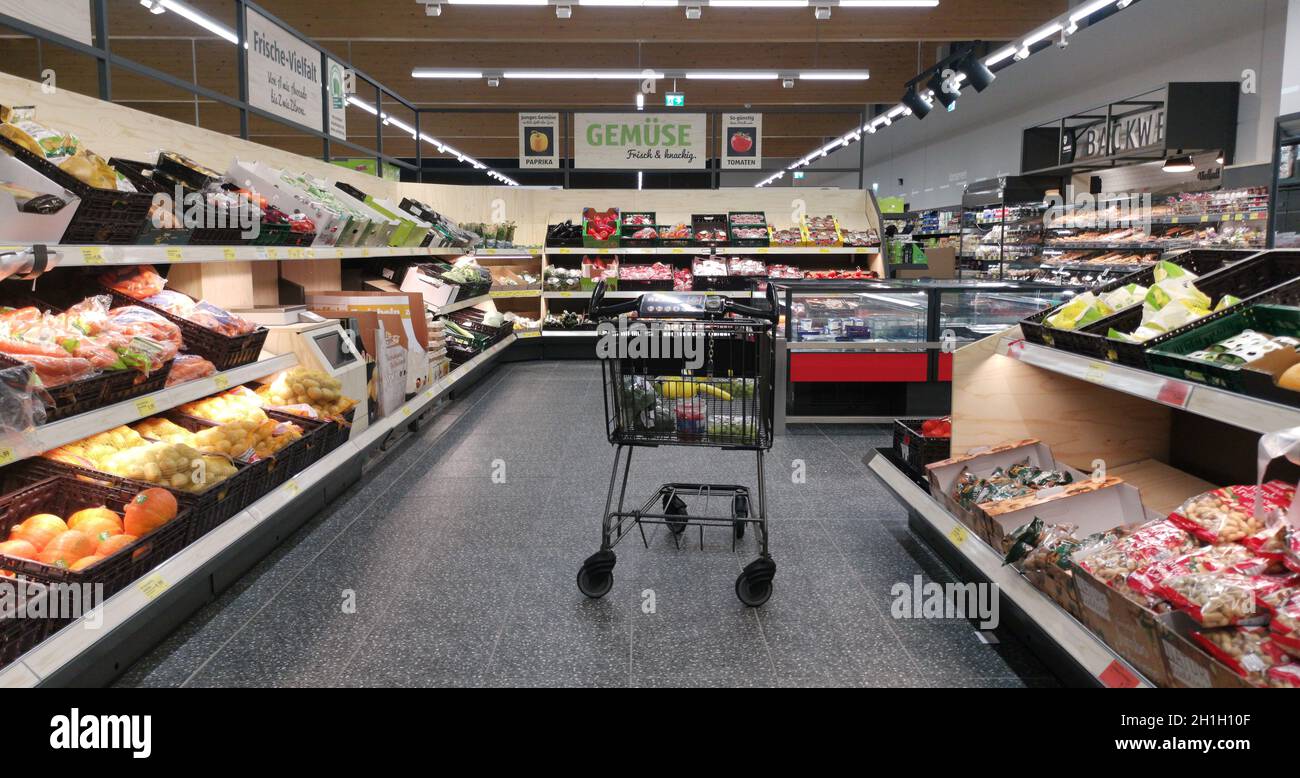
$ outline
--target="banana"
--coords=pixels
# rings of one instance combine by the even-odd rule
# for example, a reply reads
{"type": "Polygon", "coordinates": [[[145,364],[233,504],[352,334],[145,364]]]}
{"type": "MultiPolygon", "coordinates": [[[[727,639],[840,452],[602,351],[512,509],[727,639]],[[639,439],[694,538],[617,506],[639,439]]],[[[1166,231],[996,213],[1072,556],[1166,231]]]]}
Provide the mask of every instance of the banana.
{"type": "Polygon", "coordinates": [[[671,400],[693,398],[700,392],[724,401],[732,400],[732,395],[727,392],[709,384],[683,381],[667,377],[656,380],[656,386],[662,396],[671,400]]]}

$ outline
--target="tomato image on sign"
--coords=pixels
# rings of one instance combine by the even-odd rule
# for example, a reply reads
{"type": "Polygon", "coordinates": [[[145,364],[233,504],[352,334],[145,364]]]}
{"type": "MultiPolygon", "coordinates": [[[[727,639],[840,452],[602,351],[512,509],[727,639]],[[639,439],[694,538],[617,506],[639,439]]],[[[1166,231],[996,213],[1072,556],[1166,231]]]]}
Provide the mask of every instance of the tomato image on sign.
{"type": "Polygon", "coordinates": [[[744,130],[733,130],[730,139],[730,148],[734,155],[746,156],[752,154],[754,150],[755,143],[752,131],[744,130]]]}

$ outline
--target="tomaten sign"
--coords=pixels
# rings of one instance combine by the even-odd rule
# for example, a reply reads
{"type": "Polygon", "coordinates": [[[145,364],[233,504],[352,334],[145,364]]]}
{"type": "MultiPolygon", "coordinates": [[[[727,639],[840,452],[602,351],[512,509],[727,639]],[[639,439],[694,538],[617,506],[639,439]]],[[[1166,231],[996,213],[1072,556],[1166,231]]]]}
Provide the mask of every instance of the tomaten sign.
{"type": "Polygon", "coordinates": [[[705,114],[637,114],[577,113],[574,117],[575,168],[582,169],[706,169],[708,139],[705,114]]]}

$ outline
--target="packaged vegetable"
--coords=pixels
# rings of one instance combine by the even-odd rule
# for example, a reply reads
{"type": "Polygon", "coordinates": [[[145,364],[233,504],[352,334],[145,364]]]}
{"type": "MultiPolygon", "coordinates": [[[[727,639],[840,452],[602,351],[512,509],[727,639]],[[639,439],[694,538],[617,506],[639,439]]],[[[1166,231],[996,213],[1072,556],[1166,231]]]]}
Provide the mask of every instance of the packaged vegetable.
{"type": "Polygon", "coordinates": [[[243,420],[251,420],[260,421],[266,418],[261,397],[245,387],[237,387],[221,394],[181,405],[178,409],[181,413],[203,419],[220,423],[243,420]]]}
{"type": "Polygon", "coordinates": [[[357,401],[342,394],[342,384],[338,379],[323,372],[308,370],[302,367],[296,367],[279,375],[275,380],[258,388],[257,394],[267,405],[276,406],[309,405],[326,418],[339,419],[356,405],[357,401]]]}
{"type": "Polygon", "coordinates": [[[168,387],[181,383],[213,375],[217,372],[214,364],[208,360],[197,355],[187,354],[178,354],[174,360],[171,370],[168,375],[166,383],[168,387]]]}
{"type": "Polygon", "coordinates": [[[1249,622],[1262,622],[1268,618],[1257,599],[1273,590],[1287,586],[1290,580],[1284,576],[1246,575],[1224,572],[1177,575],[1167,578],[1157,586],[1157,593],[1205,627],[1222,627],[1249,622]]]}
{"type": "Polygon", "coordinates": [[[166,281],[155,269],[152,265],[137,265],[110,269],[99,277],[100,283],[128,297],[143,300],[158,294],[164,290],[166,281]]]}
{"type": "Polygon", "coordinates": [[[1242,677],[1258,684],[1265,682],[1269,669],[1288,664],[1293,660],[1272,637],[1267,629],[1260,627],[1230,627],[1223,629],[1193,631],[1191,636],[1194,641],[1218,660],[1242,677]]]}
{"type": "Polygon", "coordinates": [[[1149,288],[1135,283],[1131,283],[1101,295],[1102,301],[1111,309],[1116,311],[1143,303],[1149,288]]]}
{"type": "Polygon", "coordinates": [[[1211,490],[1190,499],[1168,516],[1170,521],[1192,533],[1204,542],[1213,544],[1235,542],[1264,531],[1277,517],[1278,512],[1287,508],[1294,497],[1294,487],[1282,481],[1269,481],[1258,487],[1251,485],[1232,486],[1211,490]],[[1259,517],[1255,516],[1256,500],[1263,500],[1259,517]]]}
{"type": "Polygon", "coordinates": [[[1085,292],[1064,305],[1046,319],[1046,324],[1053,328],[1065,330],[1073,330],[1080,329],[1090,324],[1114,313],[1113,309],[1091,292],[1085,292]]]}
{"type": "Polygon", "coordinates": [[[237,472],[232,462],[224,457],[206,456],[197,450],[184,444],[155,442],[122,451],[109,456],[102,462],[102,469],[106,472],[124,477],[161,485],[188,492],[201,492],[227,479],[237,472]]]}
{"type": "Polygon", "coordinates": [[[1158,520],[1147,523],[1133,532],[1076,552],[1073,558],[1075,564],[1111,587],[1123,586],[1129,574],[1156,562],[1186,553],[1196,548],[1197,544],[1194,538],[1178,526],[1166,520],[1158,520]]]}

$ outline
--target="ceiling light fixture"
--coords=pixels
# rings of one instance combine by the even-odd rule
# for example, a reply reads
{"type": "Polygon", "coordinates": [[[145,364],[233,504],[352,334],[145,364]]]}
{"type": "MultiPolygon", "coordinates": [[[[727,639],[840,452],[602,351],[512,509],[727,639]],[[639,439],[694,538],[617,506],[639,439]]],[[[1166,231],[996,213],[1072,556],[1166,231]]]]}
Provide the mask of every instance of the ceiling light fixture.
{"type": "Polygon", "coordinates": [[[1196,166],[1190,156],[1180,154],[1169,158],[1165,162],[1162,168],[1163,172],[1178,174],[1192,172],[1196,170],[1196,166]]]}
{"type": "Polygon", "coordinates": [[[746,71],[687,71],[684,77],[688,80],[775,80],[781,77],[777,72],[746,71]]]}
{"type": "Polygon", "coordinates": [[[446,69],[424,68],[414,68],[411,72],[412,78],[441,79],[464,79],[475,80],[483,77],[483,72],[476,70],[446,69]]]}
{"type": "Polygon", "coordinates": [[[579,0],[579,5],[587,6],[606,7],[675,7],[679,5],[678,0],[579,0]]]}
{"type": "Polygon", "coordinates": [[[709,7],[725,7],[757,9],[762,8],[791,8],[806,7],[810,4],[808,0],[709,0],[709,7]]]}
{"type": "Polygon", "coordinates": [[[814,10],[814,16],[817,21],[825,21],[831,19],[831,7],[829,6],[817,5],[814,10]]]}
{"type": "Polygon", "coordinates": [[[572,5],[557,5],[555,11],[557,19],[564,20],[570,19],[572,16],[572,5]]]}
{"type": "Polygon", "coordinates": [[[960,94],[960,90],[956,88],[955,84],[950,84],[941,72],[936,71],[927,84],[934,96],[946,109],[955,104],[960,94]]]}
{"type": "Polygon", "coordinates": [[[931,8],[939,6],[939,0],[840,0],[840,7],[896,8],[931,8]]]}
{"type": "Polygon", "coordinates": [[[798,76],[800,80],[854,81],[865,81],[870,79],[870,72],[867,70],[828,70],[824,71],[815,71],[801,72],[798,76]]]}
{"type": "Polygon", "coordinates": [[[702,10],[700,6],[696,5],[694,6],[688,6],[685,10],[685,15],[688,20],[699,20],[702,15],[702,10]]]}
{"type": "Polygon", "coordinates": [[[152,0],[152,4],[140,3],[155,14],[159,14],[166,10],[170,11],[236,45],[240,43],[235,31],[209,17],[178,0],[152,0]]]}
{"type": "Polygon", "coordinates": [[[637,92],[635,98],[635,104],[638,111],[644,110],[645,104],[645,95],[641,92],[637,92]]]}
{"type": "Polygon", "coordinates": [[[592,79],[597,80],[637,80],[652,79],[659,80],[665,77],[662,72],[633,70],[582,70],[578,71],[558,70],[534,70],[530,71],[503,71],[503,77],[510,79],[537,79],[570,80],[592,79]]]}
{"type": "Polygon", "coordinates": [[[902,99],[902,103],[909,108],[912,112],[919,120],[923,120],[933,109],[933,105],[929,102],[919,93],[915,90],[909,89],[904,95],[902,99]]]}
{"type": "Polygon", "coordinates": [[[979,58],[972,53],[962,64],[960,68],[961,73],[976,91],[982,93],[992,84],[996,76],[979,58]]]}

